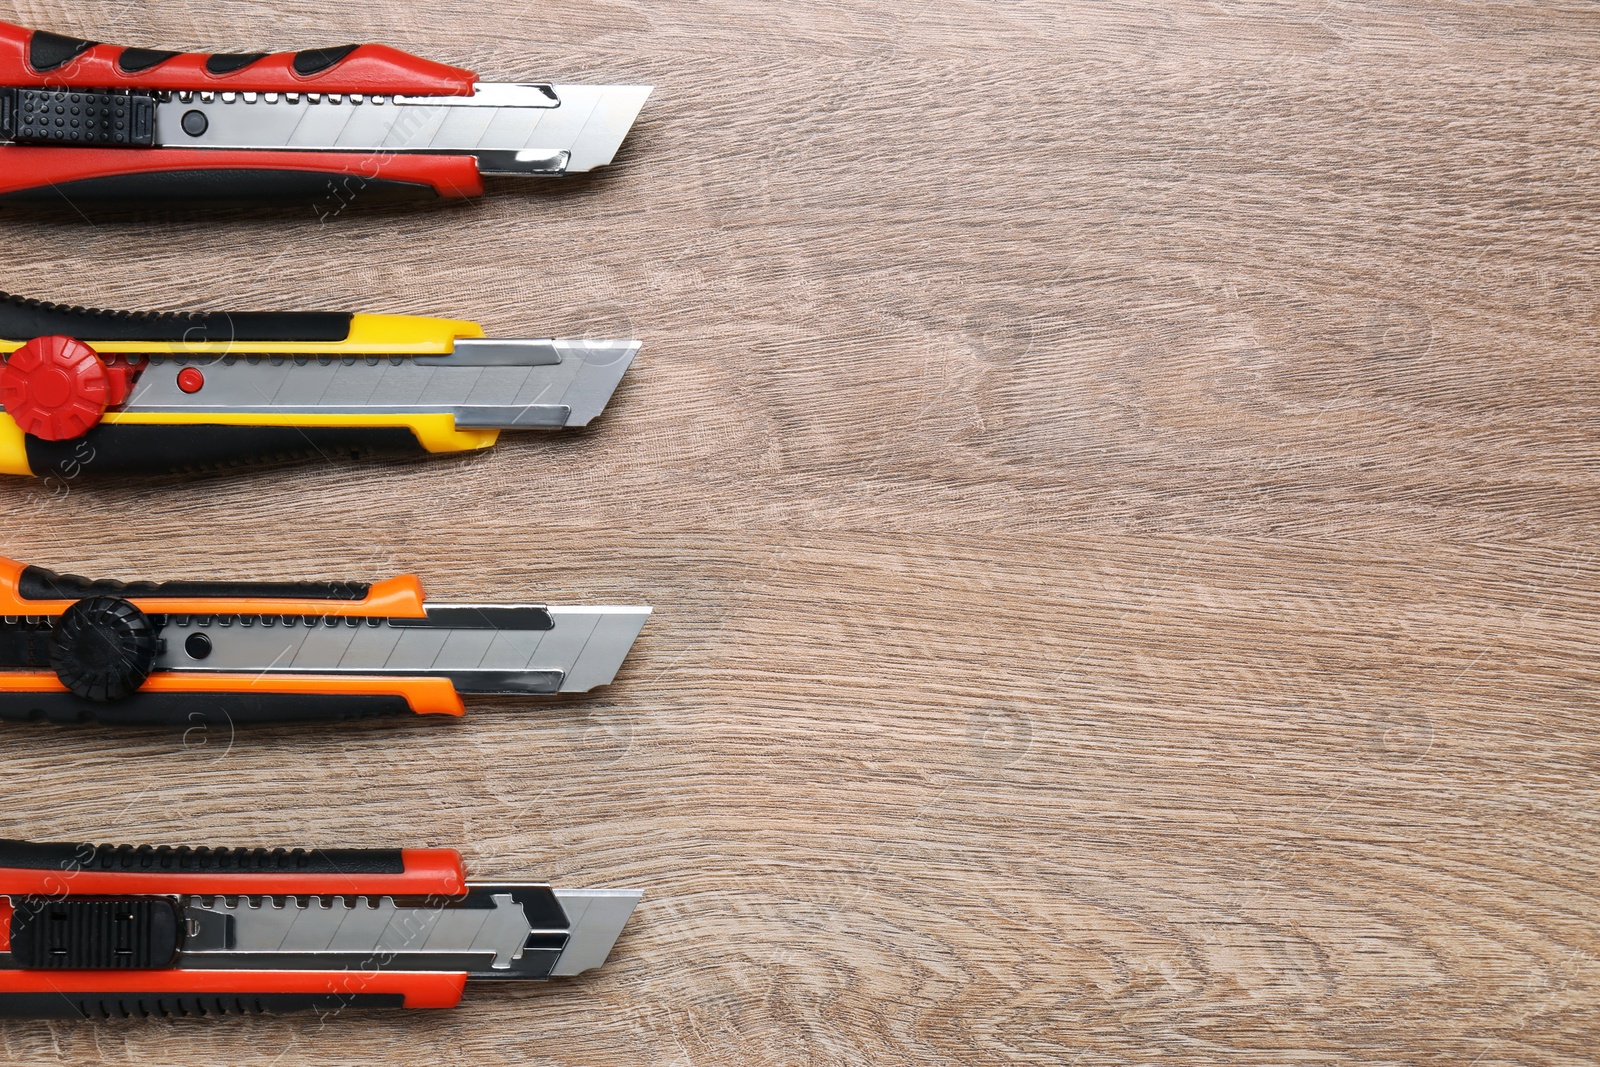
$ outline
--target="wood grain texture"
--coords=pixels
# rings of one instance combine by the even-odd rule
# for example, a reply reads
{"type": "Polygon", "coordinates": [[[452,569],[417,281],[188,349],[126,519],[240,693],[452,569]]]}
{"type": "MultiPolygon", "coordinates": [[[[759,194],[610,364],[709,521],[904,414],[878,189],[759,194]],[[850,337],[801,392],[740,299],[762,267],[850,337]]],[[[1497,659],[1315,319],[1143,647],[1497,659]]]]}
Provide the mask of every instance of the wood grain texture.
{"type": "Polygon", "coordinates": [[[21,1064],[1097,1064],[1589,1064],[1600,1033],[1597,536],[1600,530],[1597,256],[1600,10],[1584,4],[1448,2],[922,2],[319,0],[8,0],[3,18],[127,44],[239,50],[379,39],[500,78],[651,81],[659,88],[615,169],[558,187],[502,183],[481,203],[428,209],[120,210],[5,215],[0,287],[59,300],[141,308],[338,308],[474,316],[498,334],[639,335],[647,345],[610,412],[588,433],[512,439],[487,455],[414,464],[298,467],[251,477],[1,489],[5,555],[78,571],[131,576],[375,577],[415,569],[440,598],[525,590],[549,601],[646,601],[659,608],[616,686],[538,710],[482,701],[464,721],[197,737],[6,728],[3,836],[242,844],[459,844],[477,872],[649,890],[611,965],[583,979],[521,991],[480,990],[457,1012],[187,1024],[0,1024],[0,1060],[21,1064]]]}

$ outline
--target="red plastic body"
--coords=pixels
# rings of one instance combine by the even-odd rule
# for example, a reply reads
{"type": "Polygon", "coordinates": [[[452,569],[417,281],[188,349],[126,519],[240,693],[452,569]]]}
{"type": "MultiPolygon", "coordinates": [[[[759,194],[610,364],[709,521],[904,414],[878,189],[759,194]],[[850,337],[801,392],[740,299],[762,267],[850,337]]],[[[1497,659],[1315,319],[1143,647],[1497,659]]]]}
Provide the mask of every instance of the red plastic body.
{"type": "MultiPolygon", "coordinates": [[[[251,896],[327,895],[458,897],[466,893],[465,875],[458,852],[446,849],[402,850],[402,874],[341,874],[223,873],[182,869],[117,870],[0,868],[0,951],[8,951],[13,895],[51,898],[209,894],[251,896]]],[[[459,973],[388,972],[376,969],[328,971],[212,970],[170,968],[157,970],[0,970],[0,996],[9,993],[208,994],[402,994],[407,1008],[447,1008],[459,1003],[467,975],[459,973]]]]}
{"type": "Polygon", "coordinates": [[[229,994],[252,995],[283,993],[332,994],[342,996],[369,994],[402,994],[405,1008],[449,1008],[459,1004],[467,976],[463,974],[378,971],[333,971],[329,972],[172,969],[168,970],[72,970],[50,971],[0,970],[0,993],[125,993],[136,990],[140,995],[183,994],[229,994]]]}
{"type": "Polygon", "coordinates": [[[348,874],[222,873],[199,870],[115,870],[0,868],[0,895],[63,897],[93,896],[218,894],[229,895],[376,895],[457,897],[466,893],[465,875],[459,853],[448,849],[403,849],[404,872],[397,874],[348,874]]]}
{"type": "MultiPolygon", "coordinates": [[[[0,86],[99,89],[123,89],[435,96],[471,95],[478,77],[471,71],[427,60],[380,45],[361,45],[326,69],[307,76],[294,72],[295,53],[273,53],[229,74],[214,74],[206,71],[207,54],[181,53],[144,70],[128,73],[117,66],[124,47],[99,43],[55,69],[40,72],[29,63],[32,30],[0,21],[0,86]]],[[[97,148],[17,145],[0,147],[0,196],[66,185],[75,182],[124,176],[219,171],[296,172],[327,176],[332,210],[359,196],[363,181],[403,183],[429,189],[442,199],[480,196],[484,190],[475,157],[373,151],[348,153],[294,151],[97,148]]]]}
{"type": "Polygon", "coordinates": [[[417,57],[383,45],[363,45],[324,71],[303,77],[293,70],[294,53],[275,53],[227,75],[206,72],[207,54],[183,53],[146,70],[126,74],[116,64],[125,47],[100,43],[55,70],[37,71],[27,61],[33,30],[0,21],[0,86],[79,88],[139,88],[157,90],[292,92],[346,94],[471,95],[477,76],[471,71],[417,57]]]}

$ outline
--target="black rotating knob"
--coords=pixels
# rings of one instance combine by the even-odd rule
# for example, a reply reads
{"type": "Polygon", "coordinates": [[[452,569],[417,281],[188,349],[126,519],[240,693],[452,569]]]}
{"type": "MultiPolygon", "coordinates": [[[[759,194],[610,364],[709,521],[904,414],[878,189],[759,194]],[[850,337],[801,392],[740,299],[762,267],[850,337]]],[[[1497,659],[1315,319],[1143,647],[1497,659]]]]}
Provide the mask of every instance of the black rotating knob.
{"type": "Polygon", "coordinates": [[[55,621],[49,647],[51,665],[61,682],[78,697],[97,702],[120,701],[135,692],[148,677],[160,648],[160,640],[148,617],[132,603],[116,597],[99,597],[76,602],[55,621]]]}

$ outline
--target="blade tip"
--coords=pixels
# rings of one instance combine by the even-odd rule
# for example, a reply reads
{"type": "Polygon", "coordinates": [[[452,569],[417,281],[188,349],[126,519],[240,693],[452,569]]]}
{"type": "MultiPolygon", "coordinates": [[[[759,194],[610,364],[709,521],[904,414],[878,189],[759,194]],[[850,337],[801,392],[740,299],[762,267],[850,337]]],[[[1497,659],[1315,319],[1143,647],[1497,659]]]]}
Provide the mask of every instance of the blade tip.
{"type": "Polygon", "coordinates": [[[642,889],[565,890],[554,891],[559,901],[570,917],[568,940],[551,973],[556,976],[576,975],[603,965],[643,895],[642,889]]]}

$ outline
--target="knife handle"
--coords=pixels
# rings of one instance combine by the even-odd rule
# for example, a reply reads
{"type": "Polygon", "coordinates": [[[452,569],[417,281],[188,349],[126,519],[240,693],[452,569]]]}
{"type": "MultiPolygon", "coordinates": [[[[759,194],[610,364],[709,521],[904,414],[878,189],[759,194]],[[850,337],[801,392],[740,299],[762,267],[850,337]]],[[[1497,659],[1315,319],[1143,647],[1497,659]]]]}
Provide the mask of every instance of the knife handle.
{"type": "Polygon", "coordinates": [[[141,149],[12,145],[0,147],[0,201],[42,201],[89,199],[249,199],[304,200],[320,220],[336,216],[352,204],[402,198],[469,198],[483,195],[483,183],[475,156],[377,151],[360,153],[162,148],[141,149]]]}
{"type": "MultiPolygon", "coordinates": [[[[83,342],[122,342],[149,343],[158,349],[163,342],[188,346],[227,345],[237,342],[275,342],[336,343],[350,341],[359,317],[347,312],[307,311],[154,312],[95,308],[56,303],[0,292],[0,338],[19,344],[49,336],[63,336],[83,342]]],[[[402,316],[360,316],[365,323],[376,318],[393,329],[403,330],[407,324],[418,320],[402,316]]],[[[452,320],[425,320],[425,326],[442,321],[446,329],[457,324],[452,320]]]]}
{"type": "MultiPolygon", "coordinates": [[[[410,714],[464,714],[464,706],[452,689],[449,699],[420,705],[400,693],[287,693],[242,691],[182,692],[156,692],[148,681],[147,687],[115,703],[96,703],[54,686],[51,692],[0,691],[0,721],[65,725],[85,725],[182,728],[188,738],[192,731],[225,730],[236,726],[350,721],[375,718],[393,718],[410,714]]],[[[405,679],[384,688],[403,689],[405,679]]],[[[46,675],[43,679],[54,684],[54,676],[46,675]]],[[[268,680],[255,689],[273,684],[268,680]]]]}
{"type": "Polygon", "coordinates": [[[204,727],[260,722],[323,721],[414,713],[460,716],[466,710],[450,677],[213,670],[203,668],[212,646],[202,633],[190,634],[181,648],[193,670],[156,670],[166,639],[161,636],[169,616],[246,617],[269,627],[280,617],[334,628],[427,618],[424,593],[416,575],[404,575],[378,582],[123,582],[66,575],[0,558],[0,720],[204,727]],[[95,650],[107,646],[120,648],[121,655],[109,666],[95,650]]]}
{"type": "Polygon", "coordinates": [[[0,839],[0,895],[19,897],[64,897],[210,894],[269,895],[387,895],[455,897],[467,892],[460,854],[451,849],[253,849],[53,843],[0,839]]]}
{"type": "Polygon", "coordinates": [[[0,971],[0,1019],[99,1021],[138,1019],[197,1018],[313,1012],[328,1018],[352,1009],[447,1008],[460,1003],[466,975],[441,974],[379,974],[358,983],[367,991],[346,991],[340,987],[358,984],[351,976],[325,973],[187,972],[162,972],[163,981],[118,982],[116,974],[91,972],[92,983],[77,975],[70,985],[45,974],[45,984],[30,974],[30,985],[49,985],[44,989],[8,990],[10,976],[0,971]],[[293,985],[295,992],[263,991],[293,985]]]}
{"type": "MultiPolygon", "coordinates": [[[[24,566],[9,583],[17,597],[24,601],[46,602],[73,601],[106,596],[128,598],[261,600],[260,611],[271,614],[274,600],[361,601],[371,593],[371,583],[347,581],[309,582],[243,582],[225,581],[126,582],[110,579],[90,579],[74,574],[62,574],[39,566],[24,566]]],[[[0,582],[6,582],[9,576],[0,567],[0,582]]]]}
{"type": "Polygon", "coordinates": [[[206,55],[103,44],[0,22],[0,85],[61,88],[404,95],[471,95],[476,79],[474,72],[414,56],[380,44],[350,45],[274,53],[255,52],[206,55]]]}
{"type": "Polygon", "coordinates": [[[333,1013],[354,1007],[451,1007],[459,1001],[466,974],[290,970],[190,970],[174,964],[181,936],[171,898],[185,896],[394,896],[443,903],[461,898],[468,892],[460,855],[450,849],[245,849],[37,843],[0,839],[0,947],[10,965],[0,968],[0,1018],[111,1018],[243,1014],[305,1010],[333,1013]],[[61,941],[57,930],[40,928],[58,918],[75,926],[71,944],[61,941]],[[143,938],[120,939],[123,924],[144,921],[143,938]]]}
{"type": "Polygon", "coordinates": [[[431,454],[414,430],[405,425],[376,426],[175,424],[149,424],[102,425],[75,439],[55,443],[26,434],[19,449],[0,449],[0,474],[31,475],[65,485],[84,475],[105,476],[211,473],[300,461],[343,461],[416,458],[431,454]]]}
{"type": "Polygon", "coordinates": [[[250,615],[393,618],[425,618],[424,594],[418,577],[406,575],[374,583],[347,581],[297,582],[244,582],[222,581],[127,582],[63,574],[0,557],[0,616],[58,618],[82,600],[111,597],[130,600],[146,613],[157,615],[250,615]]]}

